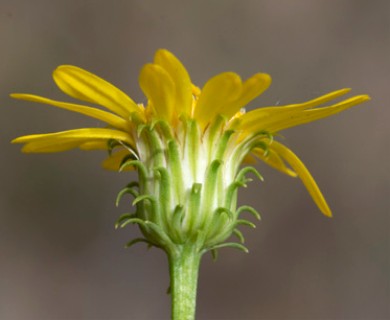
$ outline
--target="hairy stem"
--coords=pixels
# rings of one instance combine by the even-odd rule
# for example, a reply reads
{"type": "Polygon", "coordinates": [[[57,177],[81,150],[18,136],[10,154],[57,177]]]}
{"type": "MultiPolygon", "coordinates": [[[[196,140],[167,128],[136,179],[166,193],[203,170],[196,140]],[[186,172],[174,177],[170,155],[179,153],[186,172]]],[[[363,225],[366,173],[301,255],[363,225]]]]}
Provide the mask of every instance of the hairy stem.
{"type": "Polygon", "coordinates": [[[191,320],[195,319],[196,298],[198,274],[200,264],[201,254],[196,248],[195,244],[186,244],[181,246],[174,254],[168,254],[171,282],[172,308],[172,320],[191,320]]]}

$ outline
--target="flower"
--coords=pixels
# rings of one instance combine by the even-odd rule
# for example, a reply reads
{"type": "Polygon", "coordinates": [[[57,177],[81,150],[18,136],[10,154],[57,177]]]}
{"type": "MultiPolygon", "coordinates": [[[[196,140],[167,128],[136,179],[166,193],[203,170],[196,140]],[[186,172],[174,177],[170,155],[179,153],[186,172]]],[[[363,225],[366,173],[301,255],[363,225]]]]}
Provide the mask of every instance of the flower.
{"type": "Polygon", "coordinates": [[[368,95],[358,95],[327,106],[322,105],[348,93],[351,89],[341,89],[300,104],[266,107],[247,112],[243,108],[267,89],[271,82],[270,76],[259,72],[243,82],[235,72],[222,73],[210,79],[201,90],[193,84],[186,69],[174,55],[166,50],[157,50],[153,63],[145,65],[140,72],[139,83],[147,98],[146,106],[136,103],[122,91],[97,76],[75,66],[65,65],[58,67],[53,74],[54,81],[63,92],[76,99],[101,106],[108,110],[71,103],[58,101],[31,94],[11,94],[13,98],[42,103],[80,113],[107,123],[107,128],[85,128],[53,133],[28,135],[14,139],[12,143],[23,143],[22,152],[58,152],[76,148],[85,150],[106,149],[110,154],[103,167],[116,170],[137,169],[140,181],[131,183],[119,193],[118,200],[127,192],[135,195],[136,213],[121,215],[117,225],[124,226],[130,223],[138,223],[145,237],[131,241],[129,245],[143,240],[172,254],[181,243],[195,242],[199,251],[215,250],[220,247],[228,245],[246,249],[240,244],[223,242],[234,233],[243,241],[242,233],[236,227],[241,224],[254,226],[252,222],[239,218],[242,211],[248,211],[259,217],[258,213],[248,205],[237,208],[237,189],[250,181],[245,177],[250,171],[262,179],[261,175],[251,166],[240,167],[244,164],[259,159],[276,169],[292,177],[298,176],[323,214],[330,217],[331,212],[315,181],[305,166],[293,152],[274,138],[282,130],[333,115],[368,100],[368,95]]]}

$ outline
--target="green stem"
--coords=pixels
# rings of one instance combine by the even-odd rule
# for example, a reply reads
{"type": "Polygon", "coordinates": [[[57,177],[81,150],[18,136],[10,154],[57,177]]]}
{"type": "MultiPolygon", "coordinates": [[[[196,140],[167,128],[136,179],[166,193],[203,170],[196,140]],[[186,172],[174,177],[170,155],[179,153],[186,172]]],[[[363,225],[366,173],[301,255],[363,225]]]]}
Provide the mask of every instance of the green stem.
{"type": "Polygon", "coordinates": [[[172,320],[191,320],[195,319],[196,294],[197,290],[198,271],[200,263],[201,255],[196,249],[194,244],[189,245],[183,245],[173,254],[168,254],[170,270],[172,303],[172,320]]]}

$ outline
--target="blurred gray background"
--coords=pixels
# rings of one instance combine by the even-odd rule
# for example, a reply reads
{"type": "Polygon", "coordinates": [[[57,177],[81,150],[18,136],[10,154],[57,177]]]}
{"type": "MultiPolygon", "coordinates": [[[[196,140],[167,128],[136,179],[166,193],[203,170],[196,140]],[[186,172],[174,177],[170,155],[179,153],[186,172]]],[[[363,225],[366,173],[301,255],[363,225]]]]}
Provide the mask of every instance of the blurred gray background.
{"type": "Polygon", "coordinates": [[[0,90],[1,94],[0,127],[0,319],[169,319],[171,298],[165,293],[169,283],[167,262],[163,252],[140,245],[128,250],[123,249],[124,243],[139,234],[136,227],[115,231],[113,225],[118,215],[131,209],[123,203],[118,209],[114,205],[116,194],[134,175],[102,171],[99,166],[106,154],[76,151],[47,155],[26,155],[19,152],[20,146],[8,144],[10,140],[19,135],[101,125],[85,117],[49,107],[10,99],[7,95],[12,92],[34,93],[58,99],[69,99],[58,91],[51,79],[51,71],[60,64],[74,64],[98,74],[121,88],[137,101],[145,101],[136,81],[141,65],[151,61],[156,48],[167,48],[179,57],[187,67],[194,82],[201,86],[210,77],[222,71],[236,71],[245,78],[258,71],[271,73],[274,85],[250,107],[300,102],[339,88],[352,87],[355,94],[368,93],[373,100],[335,117],[285,131],[286,142],[304,161],[320,185],[334,213],[334,219],[326,219],[314,205],[301,183],[259,164],[258,168],[266,178],[264,183],[254,182],[240,194],[240,203],[253,205],[261,212],[263,219],[256,230],[244,230],[250,255],[231,249],[221,249],[219,259],[215,264],[208,255],[204,257],[200,274],[197,319],[373,319],[389,319],[389,137],[390,1],[326,0],[124,1],[100,1],[0,0],[0,90]]]}

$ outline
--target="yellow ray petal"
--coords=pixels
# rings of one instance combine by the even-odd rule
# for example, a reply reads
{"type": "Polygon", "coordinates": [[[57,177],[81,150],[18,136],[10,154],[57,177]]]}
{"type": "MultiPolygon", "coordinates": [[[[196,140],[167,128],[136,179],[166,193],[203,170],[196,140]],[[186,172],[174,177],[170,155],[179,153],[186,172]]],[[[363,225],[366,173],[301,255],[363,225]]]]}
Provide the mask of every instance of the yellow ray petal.
{"type": "MultiPolygon", "coordinates": [[[[110,156],[105,159],[102,163],[103,168],[107,169],[108,170],[119,171],[121,164],[123,159],[130,154],[128,150],[123,149],[114,153],[110,156]]],[[[128,167],[125,167],[124,171],[133,170],[134,170],[134,167],[130,166],[126,166],[128,167]]]]}
{"type": "Polygon", "coordinates": [[[240,77],[236,74],[232,72],[225,72],[214,77],[207,81],[202,90],[194,112],[194,117],[203,127],[219,113],[223,113],[224,108],[236,108],[238,104],[238,99],[242,92],[242,82],[240,77]]]}
{"type": "Polygon", "coordinates": [[[283,114],[284,115],[289,114],[289,112],[295,112],[302,111],[306,109],[315,107],[321,104],[325,103],[343,95],[350,91],[349,87],[344,89],[338,90],[324,95],[306,102],[297,104],[293,104],[284,106],[280,106],[264,107],[256,109],[247,113],[241,117],[241,126],[248,128],[254,125],[259,125],[259,120],[263,120],[265,118],[271,118],[276,117],[283,114]]]}
{"type": "Polygon", "coordinates": [[[313,109],[306,110],[282,117],[273,119],[273,121],[267,121],[265,129],[270,132],[275,132],[283,130],[299,125],[315,121],[329,116],[334,115],[343,111],[366,101],[370,100],[369,96],[365,95],[360,96],[356,96],[331,106],[313,109]]]}
{"type": "Polygon", "coordinates": [[[13,140],[12,143],[28,143],[42,141],[58,141],[59,144],[63,141],[67,142],[71,140],[85,142],[99,140],[106,140],[113,139],[117,140],[122,141],[131,145],[134,144],[130,136],[125,132],[117,130],[100,128],[85,128],[83,129],[77,129],[59,132],[54,133],[42,134],[38,134],[30,135],[19,137],[13,140]]]}
{"type": "Polygon", "coordinates": [[[254,155],[263,161],[267,164],[283,173],[292,177],[297,177],[297,173],[292,170],[286,166],[285,162],[281,159],[277,152],[275,152],[272,148],[272,143],[269,147],[267,154],[265,154],[264,150],[259,148],[255,148],[252,152],[254,155]]]}
{"type": "Polygon", "coordinates": [[[85,142],[79,145],[79,148],[82,150],[88,151],[93,150],[107,150],[108,148],[107,141],[103,140],[98,140],[94,141],[91,141],[85,142]]]}
{"type": "Polygon", "coordinates": [[[27,94],[11,94],[12,98],[18,99],[51,105],[64,109],[80,113],[99,120],[103,121],[116,128],[127,130],[129,129],[129,123],[124,119],[118,116],[108,112],[94,108],[89,107],[76,104],[69,103],[57,101],[49,99],[35,95],[27,94]]]}
{"type": "Polygon", "coordinates": [[[271,82],[271,77],[267,74],[259,73],[254,75],[245,81],[242,85],[242,91],[240,96],[236,102],[228,106],[224,107],[220,110],[221,114],[227,115],[228,120],[237,113],[251,101],[260,95],[270,86],[271,82]]]}
{"type": "Polygon", "coordinates": [[[60,89],[65,93],[74,98],[85,101],[101,105],[126,119],[132,112],[143,112],[139,107],[129,96],[108,82],[97,76],[87,71],[77,67],[68,65],[61,65],[53,73],[54,80],[60,89]]]}
{"type": "Polygon", "coordinates": [[[325,103],[326,103],[350,92],[352,90],[349,88],[343,88],[326,94],[316,98],[303,103],[289,105],[282,107],[285,108],[297,110],[313,108],[325,103]]]}
{"type": "Polygon", "coordinates": [[[78,147],[83,141],[67,140],[54,140],[51,139],[47,140],[39,140],[26,143],[22,148],[21,151],[25,153],[53,153],[67,151],[78,147]]]}
{"type": "Polygon", "coordinates": [[[319,208],[323,214],[329,217],[333,217],[331,211],[327,203],[315,181],[305,166],[297,156],[289,149],[285,146],[273,140],[272,148],[283,158],[287,161],[298,175],[307,189],[312,198],[319,208]]]}
{"type": "Polygon", "coordinates": [[[255,165],[257,163],[257,159],[251,154],[247,154],[244,158],[242,162],[245,164],[255,165]]]}
{"type": "Polygon", "coordinates": [[[175,87],[175,98],[174,109],[178,116],[182,113],[189,116],[191,114],[192,98],[192,85],[190,77],[187,71],[180,61],[170,52],[163,49],[161,49],[156,52],[154,59],[155,64],[160,66],[167,71],[174,83],[175,87]]]}
{"type": "Polygon", "coordinates": [[[69,139],[65,138],[61,138],[61,140],[57,139],[39,139],[26,143],[22,148],[22,152],[29,153],[50,153],[66,151],[76,148],[86,151],[97,150],[107,150],[107,141],[103,140],[89,141],[69,139]]]}
{"type": "Polygon", "coordinates": [[[270,132],[275,132],[286,129],[291,127],[310,122],[336,114],[353,106],[357,105],[370,99],[367,95],[359,95],[340,102],[331,106],[312,109],[303,108],[302,105],[297,106],[273,107],[261,108],[247,113],[242,116],[238,128],[252,132],[260,130],[266,130],[270,132]]]}
{"type": "Polygon", "coordinates": [[[168,72],[160,66],[155,64],[146,64],[142,69],[140,73],[139,80],[140,86],[148,99],[159,119],[164,119],[168,121],[172,121],[174,109],[175,95],[175,86],[168,72]]]}

